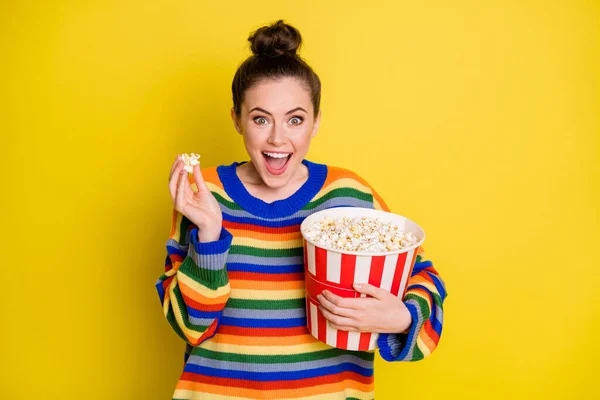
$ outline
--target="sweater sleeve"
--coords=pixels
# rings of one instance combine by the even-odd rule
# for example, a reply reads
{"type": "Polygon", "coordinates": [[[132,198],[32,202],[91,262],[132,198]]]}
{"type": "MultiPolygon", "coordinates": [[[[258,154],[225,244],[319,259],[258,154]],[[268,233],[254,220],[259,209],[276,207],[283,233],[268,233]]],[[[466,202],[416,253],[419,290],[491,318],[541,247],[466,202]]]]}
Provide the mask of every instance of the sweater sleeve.
{"type": "MultiPolygon", "coordinates": [[[[420,360],[431,354],[438,345],[442,331],[443,321],[443,303],[447,295],[445,284],[433,266],[432,262],[426,259],[424,249],[420,246],[413,270],[407,284],[407,291],[403,300],[412,317],[412,324],[405,332],[398,334],[380,334],[378,341],[379,352],[385,361],[415,361],[420,360]]],[[[372,188],[374,209],[391,211],[383,200],[372,188]]]]}
{"type": "Polygon", "coordinates": [[[229,297],[230,288],[226,266],[226,261],[233,237],[224,227],[217,242],[199,243],[197,239],[198,228],[179,212],[173,209],[173,222],[170,236],[166,243],[167,251],[164,274],[157,279],[156,286],[166,319],[177,334],[190,345],[195,346],[214,335],[218,326],[221,314],[229,297]]]}

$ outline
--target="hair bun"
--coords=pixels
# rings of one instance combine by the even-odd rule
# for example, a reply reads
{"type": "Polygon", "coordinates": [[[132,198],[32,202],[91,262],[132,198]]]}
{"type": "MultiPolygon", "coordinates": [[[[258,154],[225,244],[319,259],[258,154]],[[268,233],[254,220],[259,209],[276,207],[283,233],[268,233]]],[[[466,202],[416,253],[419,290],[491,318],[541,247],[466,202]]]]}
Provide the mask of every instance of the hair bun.
{"type": "Polygon", "coordinates": [[[282,55],[286,55],[295,56],[297,51],[301,44],[302,39],[299,31],[295,28],[283,22],[283,20],[279,20],[271,25],[262,27],[255,31],[248,39],[251,43],[251,51],[258,56],[267,56],[272,57],[282,55]]]}

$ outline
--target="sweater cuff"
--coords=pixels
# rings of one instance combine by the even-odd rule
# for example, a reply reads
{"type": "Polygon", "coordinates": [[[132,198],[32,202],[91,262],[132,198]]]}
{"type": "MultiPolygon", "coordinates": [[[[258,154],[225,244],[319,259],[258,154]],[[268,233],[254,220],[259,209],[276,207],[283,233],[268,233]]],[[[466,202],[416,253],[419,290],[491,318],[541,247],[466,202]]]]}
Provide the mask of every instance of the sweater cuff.
{"type": "MultiPolygon", "coordinates": [[[[380,334],[378,340],[378,345],[380,354],[385,361],[415,361],[422,358],[417,355],[414,351],[417,345],[417,339],[424,322],[423,316],[419,314],[419,309],[416,305],[411,303],[410,299],[405,304],[411,315],[412,323],[408,333],[394,334],[380,334]]],[[[417,351],[416,353],[421,353],[417,351]]]]}
{"type": "Polygon", "coordinates": [[[222,228],[219,239],[212,242],[198,242],[198,228],[195,228],[190,231],[190,244],[188,248],[188,261],[194,262],[184,262],[180,268],[204,282],[223,283],[224,274],[226,278],[226,261],[233,237],[225,228],[222,228]]]}

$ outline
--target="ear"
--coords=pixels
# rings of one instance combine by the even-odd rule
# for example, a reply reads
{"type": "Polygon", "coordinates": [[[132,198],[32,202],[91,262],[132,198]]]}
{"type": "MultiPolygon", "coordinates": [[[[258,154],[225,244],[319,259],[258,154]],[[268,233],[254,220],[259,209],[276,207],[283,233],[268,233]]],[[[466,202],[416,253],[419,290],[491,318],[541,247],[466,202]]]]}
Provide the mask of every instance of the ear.
{"type": "Polygon", "coordinates": [[[234,124],[234,126],[236,130],[239,134],[242,134],[241,126],[239,123],[237,116],[233,107],[231,109],[231,117],[234,124]]]}
{"type": "Polygon", "coordinates": [[[321,110],[319,110],[318,114],[315,120],[313,127],[313,131],[311,135],[311,138],[313,138],[316,136],[319,126],[321,118],[321,110]]]}

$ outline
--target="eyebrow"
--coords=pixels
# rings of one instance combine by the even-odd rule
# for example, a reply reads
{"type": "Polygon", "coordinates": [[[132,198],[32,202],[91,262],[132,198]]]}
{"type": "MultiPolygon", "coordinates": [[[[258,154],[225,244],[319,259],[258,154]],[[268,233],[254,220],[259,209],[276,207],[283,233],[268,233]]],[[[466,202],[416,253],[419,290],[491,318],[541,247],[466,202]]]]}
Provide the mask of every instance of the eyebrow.
{"type": "MultiPolygon", "coordinates": [[[[297,111],[303,111],[308,114],[306,110],[304,108],[300,107],[297,107],[289,111],[284,115],[287,115],[293,113],[297,111]]],[[[266,110],[263,109],[259,107],[255,107],[248,112],[250,113],[253,111],[260,111],[272,116],[272,114],[266,110]]]]}

